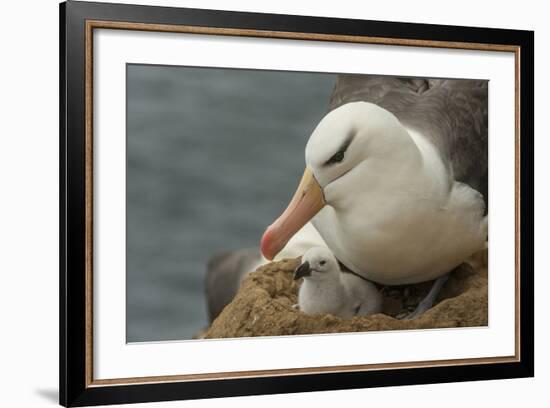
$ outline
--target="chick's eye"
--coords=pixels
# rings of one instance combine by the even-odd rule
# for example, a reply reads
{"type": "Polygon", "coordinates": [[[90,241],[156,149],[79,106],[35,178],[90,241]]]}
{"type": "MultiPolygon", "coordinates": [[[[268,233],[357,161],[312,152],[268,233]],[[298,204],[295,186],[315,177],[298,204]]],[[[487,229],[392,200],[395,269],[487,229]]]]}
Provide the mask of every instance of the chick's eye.
{"type": "Polygon", "coordinates": [[[326,264],[326,261],[325,260],[321,260],[320,263],[321,267],[322,266],[326,264]]]}
{"type": "Polygon", "coordinates": [[[325,163],[325,165],[327,165],[339,163],[343,161],[345,155],[345,151],[343,150],[341,150],[336,153],[328,160],[325,163]]]}

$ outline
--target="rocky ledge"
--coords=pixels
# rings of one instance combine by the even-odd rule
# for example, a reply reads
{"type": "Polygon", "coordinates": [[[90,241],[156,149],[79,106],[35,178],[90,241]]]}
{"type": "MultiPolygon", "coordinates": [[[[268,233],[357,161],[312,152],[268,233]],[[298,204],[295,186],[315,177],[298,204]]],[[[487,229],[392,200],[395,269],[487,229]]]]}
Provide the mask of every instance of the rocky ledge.
{"type": "Polygon", "coordinates": [[[214,321],[209,329],[202,333],[201,338],[222,338],[308,334],[392,330],[485,326],[488,322],[488,300],[487,255],[486,252],[476,255],[454,271],[445,285],[435,306],[420,317],[412,320],[400,319],[414,309],[419,302],[429,290],[432,282],[412,285],[381,287],[384,298],[383,313],[369,316],[344,319],[329,315],[309,316],[293,308],[297,301],[297,294],[300,282],[293,281],[293,272],[298,263],[298,259],[275,262],[262,266],[247,276],[233,300],[214,321]]]}

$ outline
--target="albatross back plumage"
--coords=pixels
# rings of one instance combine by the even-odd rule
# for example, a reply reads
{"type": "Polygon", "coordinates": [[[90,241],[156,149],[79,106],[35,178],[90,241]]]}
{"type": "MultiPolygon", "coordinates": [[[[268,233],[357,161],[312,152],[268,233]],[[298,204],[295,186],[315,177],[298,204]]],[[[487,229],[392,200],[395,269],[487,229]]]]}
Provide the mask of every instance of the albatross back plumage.
{"type": "Polygon", "coordinates": [[[484,80],[428,79],[403,78],[362,75],[339,75],[328,106],[331,111],[347,103],[359,101],[371,102],[393,113],[404,126],[422,133],[431,144],[437,148],[442,159],[455,180],[467,184],[482,194],[487,208],[488,198],[488,143],[488,82],[484,80]]]}

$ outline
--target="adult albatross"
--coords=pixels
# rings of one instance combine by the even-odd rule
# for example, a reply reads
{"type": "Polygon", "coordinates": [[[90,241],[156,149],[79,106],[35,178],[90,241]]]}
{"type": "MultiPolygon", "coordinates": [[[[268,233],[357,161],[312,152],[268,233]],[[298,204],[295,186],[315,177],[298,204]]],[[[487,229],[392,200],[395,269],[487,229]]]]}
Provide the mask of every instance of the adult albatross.
{"type": "Polygon", "coordinates": [[[306,169],[296,192],[286,210],[263,234],[260,250],[266,259],[273,259],[302,227],[310,221],[339,261],[348,268],[368,279],[384,285],[410,284],[437,279],[433,289],[412,316],[417,316],[429,308],[449,273],[471,255],[484,247],[487,236],[487,82],[476,80],[433,80],[353,75],[339,76],[330,101],[330,111],[320,122],[310,137],[305,150],[306,169]]]}

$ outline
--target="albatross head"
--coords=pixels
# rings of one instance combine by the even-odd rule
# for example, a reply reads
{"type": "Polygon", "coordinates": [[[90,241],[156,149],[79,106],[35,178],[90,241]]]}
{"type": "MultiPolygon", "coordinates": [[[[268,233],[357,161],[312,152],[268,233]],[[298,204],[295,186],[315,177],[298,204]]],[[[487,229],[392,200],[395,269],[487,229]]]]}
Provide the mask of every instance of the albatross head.
{"type": "Polygon", "coordinates": [[[262,254],[268,259],[273,259],[292,237],[298,231],[326,205],[333,206],[336,210],[345,200],[355,199],[376,189],[382,178],[391,178],[393,172],[414,155],[410,154],[415,145],[405,129],[393,114],[374,104],[363,102],[352,102],[344,105],[332,111],[323,118],[310,137],[305,150],[306,167],[299,186],[287,208],[279,218],[267,228],[262,238],[261,245],[262,254]]]}

